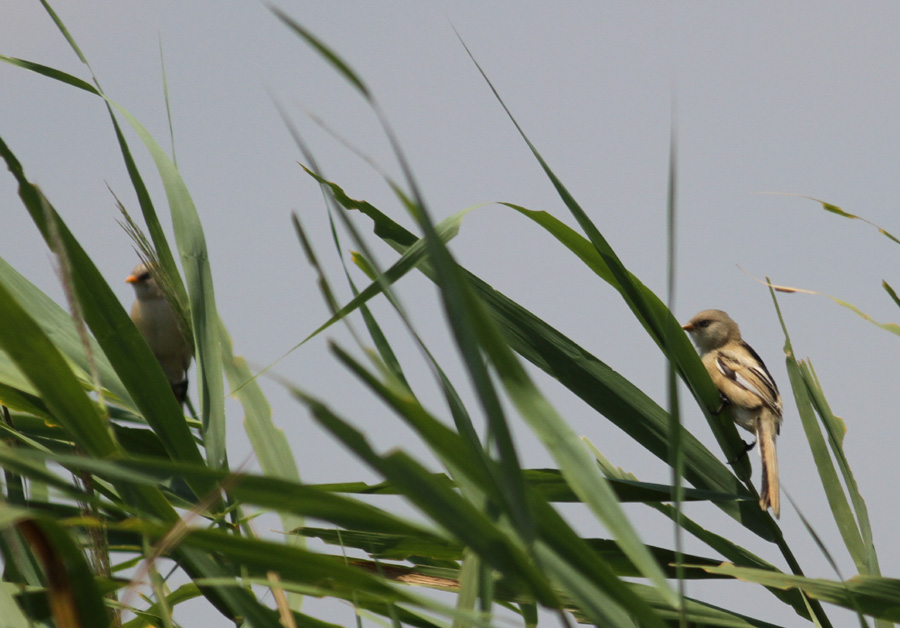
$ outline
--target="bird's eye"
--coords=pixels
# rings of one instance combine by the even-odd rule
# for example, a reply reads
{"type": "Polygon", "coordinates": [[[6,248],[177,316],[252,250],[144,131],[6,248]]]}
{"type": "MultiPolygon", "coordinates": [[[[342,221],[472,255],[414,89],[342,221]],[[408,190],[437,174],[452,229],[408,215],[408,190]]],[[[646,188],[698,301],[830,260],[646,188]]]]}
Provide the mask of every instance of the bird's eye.
{"type": "Polygon", "coordinates": [[[709,326],[711,321],[707,320],[703,320],[698,323],[698,327],[705,328],[709,326]]]}
{"type": "Polygon", "coordinates": [[[147,271],[138,276],[138,280],[142,282],[145,281],[149,280],[151,277],[151,272],[147,271]]]}

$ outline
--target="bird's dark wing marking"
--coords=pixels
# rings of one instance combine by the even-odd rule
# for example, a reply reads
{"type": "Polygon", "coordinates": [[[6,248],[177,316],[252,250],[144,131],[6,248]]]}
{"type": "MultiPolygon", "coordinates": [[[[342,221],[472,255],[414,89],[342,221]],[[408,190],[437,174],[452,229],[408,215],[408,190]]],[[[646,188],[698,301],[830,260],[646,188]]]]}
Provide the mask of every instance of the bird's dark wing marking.
{"type": "Polygon", "coordinates": [[[720,351],[716,355],[716,364],[721,373],[737,385],[760,398],[767,407],[780,416],[782,411],[780,399],[777,388],[770,375],[763,365],[755,361],[755,352],[750,354],[751,358],[744,357],[731,351],[720,351]]]}
{"type": "Polygon", "coordinates": [[[763,360],[749,344],[742,340],[741,341],[742,345],[756,361],[761,369],[764,378],[771,390],[774,397],[778,397],[779,393],[777,386],[773,378],[769,372],[763,360]]]}

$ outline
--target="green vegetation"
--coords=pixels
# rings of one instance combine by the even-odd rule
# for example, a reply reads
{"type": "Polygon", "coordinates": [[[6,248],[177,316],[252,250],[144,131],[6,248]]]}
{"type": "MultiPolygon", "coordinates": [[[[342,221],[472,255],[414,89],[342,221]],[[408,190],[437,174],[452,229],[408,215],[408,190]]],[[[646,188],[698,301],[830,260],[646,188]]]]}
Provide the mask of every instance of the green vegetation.
{"type": "MultiPolygon", "coordinates": [[[[19,186],[21,201],[59,262],[74,317],[0,259],[0,395],[3,439],[0,448],[5,490],[0,503],[0,551],[4,566],[0,605],[3,626],[173,626],[173,609],[199,597],[226,621],[260,627],[332,625],[303,611],[304,596],[331,597],[351,603],[361,616],[398,626],[487,626],[517,620],[527,627],[541,621],[582,622],[602,626],[768,626],[765,622],[682,596],[678,583],[686,579],[738,579],[747,587],[765,586],[786,619],[801,616],[823,627],[832,625],[821,602],[842,606],[881,626],[900,619],[900,581],[881,577],[865,505],[842,450],[843,423],[832,414],[810,363],[795,359],[785,327],[785,350],[792,391],[838,528],[860,574],[845,581],[807,578],[775,519],[758,507],[747,457],[727,466],[743,446],[733,425],[714,416],[719,397],[688,339],[666,305],[634,276],[530,142],[522,135],[582,232],[577,232],[549,214],[509,205],[560,243],[619,293],[672,367],[671,406],[666,409],[566,336],[456,263],[446,245],[457,233],[465,211],[435,224],[396,142],[406,179],[388,182],[415,226],[413,232],[318,174],[311,151],[296,137],[310,175],[321,184],[333,215],[354,243],[354,262],[372,281],[347,305],[337,304],[322,272],[320,287],[334,314],[315,334],[355,312],[361,313],[369,338],[360,340],[366,363],[336,344],[332,355],[421,438],[445,470],[435,475],[407,451],[375,452],[353,417],[340,417],[311,391],[283,382],[309,414],[379,475],[383,483],[305,484],[250,369],[234,353],[217,311],[201,222],[174,162],[136,119],[93,84],[45,66],[3,56],[3,60],[90,93],[108,109],[139,204],[151,249],[179,295],[197,347],[198,413],[186,420],[153,356],[96,266],[2,139],[0,154],[19,186]],[[404,322],[407,318],[391,287],[410,273],[423,273],[438,289],[452,337],[465,364],[480,407],[468,408],[434,356],[407,326],[426,356],[451,416],[438,416],[421,404],[367,302],[386,297],[404,322]],[[523,360],[541,369],[677,472],[673,486],[645,483],[611,464],[567,425],[530,379],[523,360]],[[622,501],[646,504],[709,547],[704,557],[644,543],[623,512],[622,501]],[[680,513],[684,500],[708,500],[750,534],[773,543],[791,570],[785,574],[729,537],[680,513]],[[177,243],[172,252],[119,123],[136,130],[163,180],[177,243]],[[224,401],[229,392],[241,402],[261,475],[228,469],[224,401]],[[713,453],[680,426],[675,380],[683,381],[723,449],[713,453]],[[510,433],[512,420],[528,425],[556,463],[556,469],[524,469],[510,433]],[[582,538],[557,511],[559,502],[578,502],[610,534],[610,539],[582,538]],[[365,215],[375,236],[397,252],[389,269],[377,267],[367,239],[347,219],[348,211],[365,215]],[[260,510],[278,513],[286,537],[260,538],[249,522],[260,510]],[[400,495],[420,516],[414,521],[354,495],[400,495]],[[320,539],[334,548],[330,554],[307,550],[303,537],[320,539]],[[134,593],[140,581],[153,586],[145,598],[134,593]],[[473,415],[483,417],[487,434],[479,435],[473,415]],[[176,567],[163,573],[160,558],[176,567]],[[307,528],[306,517],[323,523],[307,528]]],[[[361,77],[297,23],[279,13],[284,24],[319,52],[379,112],[361,77]]],[[[309,242],[321,235],[305,233],[297,218],[298,241],[316,266],[309,242]]],[[[74,41],[57,19],[60,30],[85,64],[74,41]]]]}

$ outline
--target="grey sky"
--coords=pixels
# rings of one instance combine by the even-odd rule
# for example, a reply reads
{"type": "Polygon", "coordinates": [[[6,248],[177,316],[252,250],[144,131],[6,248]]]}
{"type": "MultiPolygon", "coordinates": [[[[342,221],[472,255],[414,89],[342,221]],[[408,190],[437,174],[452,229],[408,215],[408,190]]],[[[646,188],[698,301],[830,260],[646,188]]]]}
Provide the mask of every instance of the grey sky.
{"type": "MultiPolygon", "coordinates": [[[[880,287],[882,278],[900,289],[894,270],[900,248],[867,225],[826,214],[813,201],[761,192],[789,192],[821,198],[898,233],[900,98],[900,4],[884,2],[859,7],[844,3],[506,3],[282,2],[276,3],[340,54],[369,85],[394,128],[436,219],[477,203],[511,201],[574,223],[456,38],[455,27],[533,142],[634,273],[664,297],[666,180],[672,99],[677,100],[679,190],[677,315],[682,321],[710,306],[730,312],[788,396],[779,449],[783,485],[834,553],[845,577],[855,573],[836,532],[790,394],[782,353],[783,338],[767,289],[744,274],[840,296],[881,321],[897,320],[897,309],[880,287]]],[[[318,187],[295,163],[301,159],[272,102],[272,94],[289,112],[329,178],[409,225],[379,175],[309,120],[308,108],[397,178],[399,170],[375,118],[355,92],[262,5],[254,2],[126,3],[105,0],[55,5],[109,95],[136,116],[165,147],[169,139],[158,56],[163,42],[178,162],[205,226],[220,311],[241,353],[258,366],[269,363],[325,320],[327,315],[288,219],[297,210],[336,284],[344,288],[318,187]]],[[[123,280],[135,260],[106,183],[138,214],[105,108],[97,98],[5,63],[0,66],[0,133],[128,304],[133,296],[123,280]]],[[[468,215],[452,249],[461,263],[590,350],[663,403],[665,364],[616,293],[580,266],[553,239],[508,209],[490,204],[468,215]]],[[[900,546],[891,542],[900,513],[894,480],[900,472],[900,444],[895,413],[897,339],[820,296],[779,296],[797,356],[811,358],[834,411],[848,422],[845,449],[868,504],[884,575],[900,576],[900,546]]],[[[321,338],[279,363],[276,371],[325,399],[368,431],[379,445],[419,448],[418,444],[329,357],[321,338]]],[[[0,27],[0,53],[46,64],[87,79],[88,75],[37,2],[9,0],[0,27]]],[[[276,386],[266,381],[276,420],[292,440],[303,477],[310,481],[353,479],[365,473],[276,386]]],[[[62,298],[46,250],[16,196],[12,176],[0,178],[2,257],[55,298],[62,298]]],[[[557,385],[535,375],[561,413],[616,463],[649,481],[668,482],[668,470],[557,385]]],[[[432,286],[412,276],[399,287],[420,331],[463,385],[432,286]]],[[[785,500],[781,524],[810,576],[835,577],[785,500]]],[[[759,607],[766,594],[735,603],[747,586],[689,585],[688,593],[776,622],[785,616],[759,607]]],[[[164,221],[168,213],[155,171],[135,134],[128,138],[164,221]]],[[[642,509],[629,510],[648,542],[669,546],[672,530],[642,509]]],[[[234,464],[250,456],[237,407],[230,407],[229,440],[234,464]]],[[[552,464],[522,424],[517,434],[528,467],[552,464]]],[[[700,413],[686,402],[682,419],[707,445],[715,446],[700,413]]],[[[711,526],[731,524],[711,507],[687,507],[711,526]]],[[[413,365],[420,361],[398,325],[387,325],[413,365]]],[[[748,537],[747,546],[783,566],[773,549],[748,537]]],[[[434,391],[424,372],[415,383],[434,391]]],[[[330,336],[350,343],[338,329],[330,336]]]]}

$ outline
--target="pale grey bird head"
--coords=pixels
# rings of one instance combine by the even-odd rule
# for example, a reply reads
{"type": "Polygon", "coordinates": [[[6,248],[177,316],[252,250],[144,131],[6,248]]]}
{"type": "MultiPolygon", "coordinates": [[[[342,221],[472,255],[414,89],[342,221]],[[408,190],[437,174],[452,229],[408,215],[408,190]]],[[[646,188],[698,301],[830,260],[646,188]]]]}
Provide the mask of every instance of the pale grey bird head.
{"type": "Polygon", "coordinates": [[[699,350],[704,353],[720,348],[730,341],[739,341],[741,337],[738,325],[724,311],[713,309],[701,311],[696,315],[682,328],[688,331],[699,350]]]}
{"type": "Polygon", "coordinates": [[[152,276],[151,272],[146,264],[142,263],[135,267],[125,281],[133,286],[136,296],[139,301],[143,301],[166,298],[156,281],[152,276]]]}

